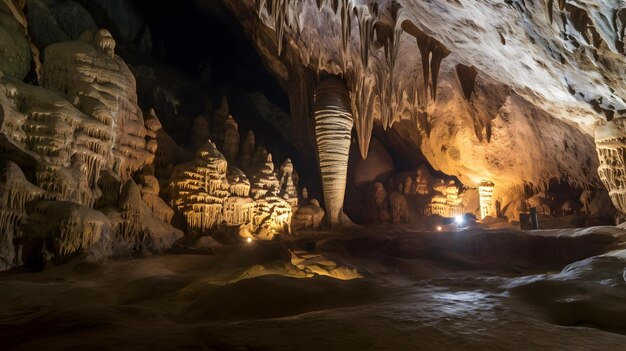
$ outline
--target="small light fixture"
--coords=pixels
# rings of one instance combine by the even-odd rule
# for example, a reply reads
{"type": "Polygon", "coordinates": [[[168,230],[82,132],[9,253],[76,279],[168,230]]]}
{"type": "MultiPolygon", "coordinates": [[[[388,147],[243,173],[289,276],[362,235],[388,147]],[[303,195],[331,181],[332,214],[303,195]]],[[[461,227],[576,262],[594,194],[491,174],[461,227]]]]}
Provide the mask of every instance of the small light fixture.
{"type": "Polygon", "coordinates": [[[441,226],[437,226],[437,231],[442,231],[442,227],[441,226]]]}
{"type": "Polygon", "coordinates": [[[463,225],[465,221],[463,217],[464,216],[459,215],[455,217],[455,223],[458,225],[463,225]]]}
{"type": "Polygon", "coordinates": [[[246,239],[247,243],[251,243],[252,242],[252,238],[250,237],[249,237],[246,239]]]}

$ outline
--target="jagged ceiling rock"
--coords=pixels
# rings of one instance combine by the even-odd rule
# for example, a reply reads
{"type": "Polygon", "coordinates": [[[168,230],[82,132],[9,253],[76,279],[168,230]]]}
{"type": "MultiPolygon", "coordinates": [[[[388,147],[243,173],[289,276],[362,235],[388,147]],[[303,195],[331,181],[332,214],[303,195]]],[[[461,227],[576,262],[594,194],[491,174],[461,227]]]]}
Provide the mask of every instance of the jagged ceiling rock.
{"type": "Polygon", "coordinates": [[[20,24],[11,16],[0,11],[0,70],[6,74],[18,79],[23,79],[30,69],[31,53],[28,41],[25,36],[20,24]]]}
{"type": "Polygon", "coordinates": [[[237,17],[271,70],[289,94],[294,116],[310,126],[312,96],[320,75],[327,73],[341,76],[348,86],[361,154],[367,156],[373,123],[390,128],[427,157],[435,168],[459,177],[466,185],[475,186],[485,179],[496,183],[496,193],[525,184],[541,187],[551,177],[563,178],[577,185],[598,185],[592,134],[595,125],[626,112],[626,98],[624,42],[625,4],[620,1],[599,0],[593,1],[512,0],[501,2],[482,0],[433,1],[389,0],[368,1],[360,0],[291,0],[269,1],[224,1],[237,17]]]}
{"type": "Polygon", "coordinates": [[[88,31],[95,32],[98,28],[89,12],[79,4],[73,1],[45,0],[28,0],[26,3],[28,14],[28,19],[29,33],[34,43],[42,50],[48,45],[59,42],[78,39],[83,32],[88,31]]]}
{"type": "MultiPolygon", "coordinates": [[[[138,14],[133,4],[127,0],[77,0],[77,2],[83,6],[93,15],[96,22],[99,26],[109,29],[119,41],[129,44],[134,44],[137,48],[143,52],[150,53],[152,42],[150,30],[138,14]]],[[[59,2],[59,0],[51,0],[55,2],[59,2]]]]}

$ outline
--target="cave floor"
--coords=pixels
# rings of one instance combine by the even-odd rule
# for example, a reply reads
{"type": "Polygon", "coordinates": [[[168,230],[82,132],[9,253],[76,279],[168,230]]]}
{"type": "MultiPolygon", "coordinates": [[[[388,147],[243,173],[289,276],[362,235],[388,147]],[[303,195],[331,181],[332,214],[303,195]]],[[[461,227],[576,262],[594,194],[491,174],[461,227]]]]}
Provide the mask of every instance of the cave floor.
{"type": "Polygon", "coordinates": [[[626,283],[623,278],[626,256],[620,249],[626,238],[626,231],[613,227],[543,231],[526,233],[510,230],[477,230],[455,233],[418,233],[387,228],[355,228],[343,232],[307,233],[302,240],[245,244],[225,248],[218,253],[184,250],[162,255],[95,263],[82,257],[62,266],[51,266],[41,273],[3,273],[0,277],[0,344],[4,350],[59,349],[82,350],[170,350],[185,349],[228,350],[594,350],[623,349],[626,341],[626,283]],[[316,242],[315,251],[341,266],[356,268],[363,277],[345,281],[324,276],[305,278],[289,264],[289,250],[300,248],[311,242],[316,242]]]}

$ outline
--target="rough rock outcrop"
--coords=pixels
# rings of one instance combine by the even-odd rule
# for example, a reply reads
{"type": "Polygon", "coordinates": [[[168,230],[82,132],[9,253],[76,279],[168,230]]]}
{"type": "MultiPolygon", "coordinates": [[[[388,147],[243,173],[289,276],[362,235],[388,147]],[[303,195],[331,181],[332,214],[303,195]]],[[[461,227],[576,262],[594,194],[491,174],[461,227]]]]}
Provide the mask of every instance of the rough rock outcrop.
{"type": "Polygon", "coordinates": [[[94,34],[86,32],[79,41],[65,42],[50,45],[45,52],[46,61],[42,68],[42,87],[27,84],[0,72],[0,150],[4,165],[0,187],[4,199],[0,211],[3,222],[0,243],[3,270],[22,264],[41,270],[49,255],[58,264],[85,251],[94,256],[127,255],[136,251],[161,251],[181,237],[183,233],[168,224],[174,211],[158,197],[160,187],[153,173],[159,142],[160,124],[152,112],[145,121],[137,103],[135,80],[123,61],[115,55],[115,41],[105,29],[94,34]],[[140,187],[132,180],[136,175],[140,187]]]}
{"type": "Polygon", "coordinates": [[[16,19],[8,14],[4,13],[0,10],[0,70],[5,74],[21,80],[26,76],[30,69],[31,53],[28,40],[24,34],[21,26],[16,19]]]}
{"type": "Polygon", "coordinates": [[[151,153],[145,148],[147,131],[144,124],[143,115],[137,104],[136,85],[134,77],[121,58],[115,55],[115,41],[107,30],[102,29],[94,34],[86,33],[79,41],[65,42],[48,46],[45,51],[46,60],[43,69],[43,85],[47,88],[65,94],[82,112],[111,127],[112,136],[114,137],[113,158],[107,160],[107,166],[120,174],[123,181],[129,179],[132,173],[140,169],[151,153]]]}

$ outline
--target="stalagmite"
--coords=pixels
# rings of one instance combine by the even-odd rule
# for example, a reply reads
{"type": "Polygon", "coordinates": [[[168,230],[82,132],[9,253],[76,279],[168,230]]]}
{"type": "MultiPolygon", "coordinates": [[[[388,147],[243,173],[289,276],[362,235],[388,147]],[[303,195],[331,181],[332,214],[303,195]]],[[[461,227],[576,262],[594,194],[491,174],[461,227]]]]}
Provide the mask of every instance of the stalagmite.
{"type": "Polygon", "coordinates": [[[600,163],[598,169],[598,173],[602,182],[608,191],[611,199],[616,208],[626,214],[626,118],[618,118],[596,127],[595,132],[595,138],[596,148],[600,163]]]}
{"type": "Polygon", "coordinates": [[[182,215],[186,225],[191,231],[203,233],[213,228],[222,221],[222,213],[224,201],[229,195],[229,185],[226,177],[227,171],[227,162],[212,142],[208,141],[204,146],[197,151],[195,159],[189,163],[176,166],[172,172],[170,188],[171,192],[170,197],[171,201],[170,205],[182,215]]]}
{"type": "Polygon", "coordinates": [[[231,115],[229,115],[225,122],[224,131],[224,143],[222,149],[225,157],[227,161],[231,163],[235,161],[239,151],[239,147],[240,137],[237,124],[231,115]]]}
{"type": "Polygon", "coordinates": [[[292,211],[295,212],[298,206],[298,196],[296,187],[294,183],[293,175],[294,169],[290,159],[288,157],[283,163],[280,168],[280,190],[279,194],[289,203],[292,208],[292,211]]]}
{"type": "Polygon", "coordinates": [[[417,170],[417,175],[415,183],[415,193],[419,195],[429,195],[430,192],[428,175],[426,170],[425,170],[421,168],[417,170]]]}
{"type": "Polygon", "coordinates": [[[494,184],[489,181],[482,181],[479,185],[478,189],[479,191],[479,196],[480,210],[481,220],[488,216],[494,216],[494,202],[493,198],[494,184]]]}
{"type": "Polygon", "coordinates": [[[194,119],[191,131],[191,145],[195,150],[201,147],[209,140],[210,136],[209,122],[205,116],[199,115],[194,119]]]}
{"type": "Polygon", "coordinates": [[[267,154],[265,161],[251,176],[251,182],[252,186],[251,191],[252,197],[256,199],[264,195],[269,192],[270,193],[278,194],[280,189],[280,183],[276,176],[273,162],[271,154],[267,154]]]}
{"type": "Polygon", "coordinates": [[[256,233],[257,237],[264,239],[271,239],[275,233],[289,233],[292,213],[292,207],[283,197],[279,196],[280,188],[280,183],[277,178],[275,172],[271,154],[268,154],[265,163],[254,172],[251,177],[251,195],[256,202],[257,206],[253,224],[257,228],[256,233]]]}
{"type": "Polygon", "coordinates": [[[409,222],[408,210],[409,210],[405,196],[398,192],[394,192],[389,196],[389,200],[391,209],[391,218],[393,224],[401,224],[409,222]]]}
{"type": "Polygon", "coordinates": [[[241,158],[240,163],[243,169],[248,169],[251,167],[253,154],[255,149],[255,137],[253,131],[249,130],[247,134],[241,150],[241,158]]]}
{"type": "Polygon", "coordinates": [[[266,148],[262,146],[258,146],[260,147],[257,147],[253,155],[252,154],[251,163],[249,169],[254,169],[262,166],[267,163],[266,162],[268,157],[268,153],[266,148]]]}
{"type": "MultiPolygon", "coordinates": [[[[116,208],[109,208],[105,212],[111,221],[115,239],[111,246],[114,253],[121,254],[127,254],[131,252],[147,250],[157,252],[169,247],[177,240],[184,236],[182,232],[174,228],[165,221],[161,220],[170,215],[167,210],[161,211],[163,204],[150,203],[159,210],[154,214],[142,197],[142,189],[131,178],[123,185],[116,208]]],[[[153,184],[143,189],[144,194],[153,193],[156,185],[150,179],[145,182],[153,184]]]]}
{"type": "Polygon", "coordinates": [[[348,160],[353,122],[348,94],[345,84],[336,77],[330,77],[323,80],[315,91],[315,130],[326,209],[327,221],[332,226],[342,225],[343,215],[343,204],[345,192],[348,160]]]}
{"type": "Polygon", "coordinates": [[[439,215],[443,217],[452,217],[463,214],[464,207],[462,198],[459,194],[459,190],[454,181],[445,182],[444,180],[440,180],[439,184],[435,188],[436,193],[432,198],[427,213],[430,212],[431,215],[439,215]]]}
{"type": "MultiPolygon", "coordinates": [[[[322,222],[325,212],[320,206],[319,202],[315,199],[308,199],[304,198],[305,201],[301,205],[298,210],[293,216],[292,222],[292,226],[294,230],[301,229],[310,229],[317,230],[320,226],[322,222]]],[[[304,195],[304,189],[303,192],[304,195]]]]}

